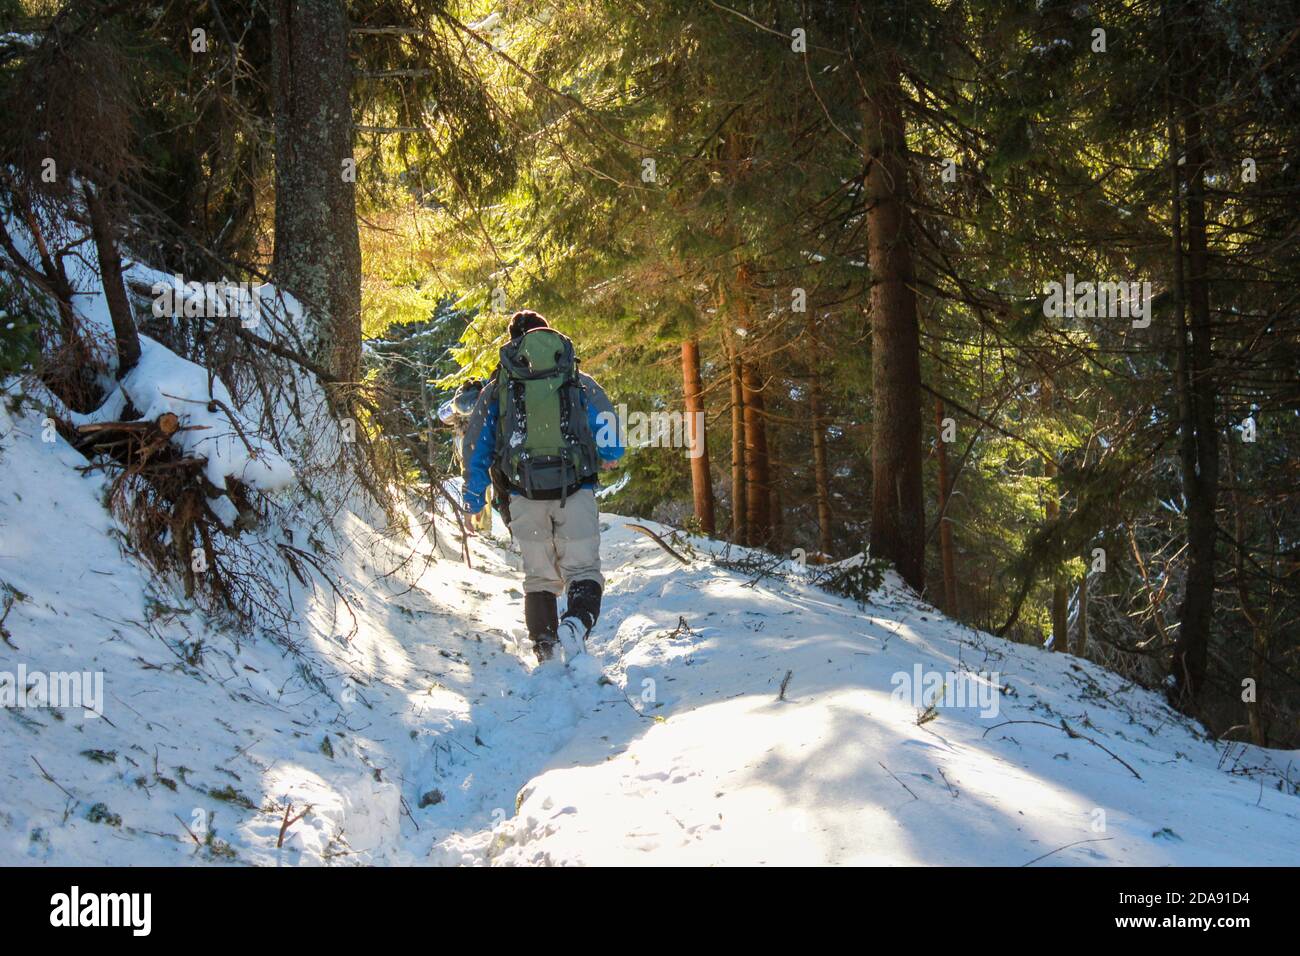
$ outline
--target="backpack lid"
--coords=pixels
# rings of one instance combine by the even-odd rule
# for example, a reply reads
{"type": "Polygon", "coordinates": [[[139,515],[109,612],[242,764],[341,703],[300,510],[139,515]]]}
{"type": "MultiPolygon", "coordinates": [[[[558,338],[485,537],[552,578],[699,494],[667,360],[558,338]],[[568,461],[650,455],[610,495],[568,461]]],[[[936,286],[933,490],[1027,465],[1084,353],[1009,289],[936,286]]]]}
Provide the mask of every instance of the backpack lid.
{"type": "Polygon", "coordinates": [[[500,366],[512,377],[526,380],[547,377],[559,371],[566,371],[576,368],[577,361],[572,342],[564,335],[548,327],[529,330],[500,349],[500,366]]]}

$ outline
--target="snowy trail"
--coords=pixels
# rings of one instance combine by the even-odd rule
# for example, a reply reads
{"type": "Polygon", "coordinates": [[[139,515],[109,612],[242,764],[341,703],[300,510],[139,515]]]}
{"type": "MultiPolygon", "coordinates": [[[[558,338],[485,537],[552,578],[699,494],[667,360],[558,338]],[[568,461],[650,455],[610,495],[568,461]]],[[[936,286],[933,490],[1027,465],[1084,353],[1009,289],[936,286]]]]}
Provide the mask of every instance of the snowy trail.
{"type": "Polygon", "coordinates": [[[38,415],[0,410],[0,590],[14,598],[0,650],[0,673],[102,672],[104,717],[87,717],[81,708],[5,707],[0,745],[0,864],[481,864],[810,863],[983,864],[1300,864],[1299,754],[1214,744],[1156,697],[1085,661],[999,640],[955,624],[892,584],[864,609],[804,584],[750,581],[699,556],[686,569],[614,515],[602,515],[608,594],[588,659],[572,670],[534,667],[514,653],[509,633],[520,617],[517,558],[482,538],[470,542],[474,569],[464,566],[444,524],[440,554],[381,533],[373,519],[344,512],[333,531],[297,529],[295,541],[315,534],[353,601],[356,631],[328,588],[285,582],[304,631],[295,654],[262,637],[241,636],[196,613],[122,554],[119,532],[102,504],[104,478],[75,470],[84,460],[60,441],[44,442],[38,415]],[[985,693],[986,706],[944,706],[922,725],[914,701],[894,699],[894,686],[918,670],[985,693]],[[276,846],[287,802],[309,811],[276,846]],[[1060,729],[1060,720],[1113,753],[1060,729]]]}
{"type": "Polygon", "coordinates": [[[1084,661],[998,640],[958,626],[896,588],[864,612],[814,589],[787,584],[747,586],[744,578],[705,564],[685,571],[611,517],[606,552],[616,569],[596,658],[631,696],[652,688],[662,722],[630,727],[623,714],[592,713],[526,793],[518,815],[500,828],[487,854],[493,862],[620,864],[872,863],[877,864],[1024,864],[1045,854],[1055,864],[1223,864],[1300,862],[1300,803],[1274,788],[1279,777],[1249,779],[1240,773],[1256,765],[1284,770],[1293,755],[1235,749],[1228,758],[1155,697],[1084,661]],[[919,666],[929,672],[996,671],[1009,693],[997,695],[998,715],[986,718],[975,708],[940,708],[938,717],[919,727],[916,707],[890,698],[897,677],[919,666]],[[1125,759],[1132,771],[1091,743],[1035,722],[989,729],[1009,720],[1057,723],[1062,719],[1125,759]],[[669,639],[680,616],[696,633],[669,639]],[[786,672],[792,673],[784,701],[777,694],[786,672]]]}

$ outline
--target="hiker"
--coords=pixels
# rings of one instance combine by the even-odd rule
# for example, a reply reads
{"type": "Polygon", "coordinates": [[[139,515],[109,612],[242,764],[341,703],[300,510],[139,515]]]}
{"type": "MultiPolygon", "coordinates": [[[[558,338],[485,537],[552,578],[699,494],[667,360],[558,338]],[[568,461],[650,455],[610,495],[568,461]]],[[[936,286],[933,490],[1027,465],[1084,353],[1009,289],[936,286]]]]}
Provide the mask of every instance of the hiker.
{"type": "MultiPolygon", "coordinates": [[[[463,472],[467,459],[465,451],[468,424],[474,408],[487,380],[475,379],[461,384],[450,399],[441,404],[437,412],[440,421],[451,428],[453,433],[452,449],[455,466],[463,472]]],[[[492,501],[490,490],[485,506],[471,517],[471,525],[476,532],[490,532],[492,527],[490,508],[492,501]]]]}
{"type": "Polygon", "coordinates": [[[615,411],[603,390],[591,377],[580,372],[572,343],[536,312],[524,310],[511,317],[508,343],[500,349],[500,363],[481,393],[465,430],[463,504],[470,514],[483,509],[488,486],[495,487],[498,508],[520,550],[524,571],[524,621],[540,662],[553,658],[558,645],[568,659],[581,652],[599,614],[604,581],[600,570],[598,510],[594,491],[599,470],[613,468],[624,451],[615,411]],[[562,590],[568,597],[563,619],[557,616],[557,599],[562,590]]]}

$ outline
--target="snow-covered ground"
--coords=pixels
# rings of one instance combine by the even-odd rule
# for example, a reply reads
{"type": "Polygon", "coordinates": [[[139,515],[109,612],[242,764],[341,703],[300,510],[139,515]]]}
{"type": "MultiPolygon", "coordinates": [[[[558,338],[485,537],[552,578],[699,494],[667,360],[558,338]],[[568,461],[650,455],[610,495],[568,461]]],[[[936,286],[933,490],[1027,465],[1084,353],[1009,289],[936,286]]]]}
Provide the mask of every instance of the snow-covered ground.
{"type": "Polygon", "coordinates": [[[803,584],[752,580],[699,556],[687,569],[613,515],[603,516],[607,598],[588,660],[541,668],[514,647],[520,599],[515,555],[486,539],[471,541],[472,570],[441,520],[439,547],[383,533],[375,516],[345,512],[332,528],[317,528],[321,556],[351,597],[356,624],[324,583],[305,588],[279,568],[303,628],[296,652],[205,618],[123,553],[115,523],[102,504],[106,479],[60,439],[44,441],[40,415],[0,410],[0,593],[14,597],[0,645],[0,673],[77,673],[102,674],[101,717],[79,707],[6,707],[0,742],[0,864],[521,864],[824,863],[971,864],[1066,864],[1300,864],[1299,755],[1214,744],[1158,698],[1085,661],[1003,641],[950,622],[894,584],[865,609],[803,584]],[[288,803],[307,812],[277,845],[288,803]],[[948,700],[920,724],[917,716],[937,697],[948,700]],[[919,675],[918,698],[897,699],[919,675]]]}

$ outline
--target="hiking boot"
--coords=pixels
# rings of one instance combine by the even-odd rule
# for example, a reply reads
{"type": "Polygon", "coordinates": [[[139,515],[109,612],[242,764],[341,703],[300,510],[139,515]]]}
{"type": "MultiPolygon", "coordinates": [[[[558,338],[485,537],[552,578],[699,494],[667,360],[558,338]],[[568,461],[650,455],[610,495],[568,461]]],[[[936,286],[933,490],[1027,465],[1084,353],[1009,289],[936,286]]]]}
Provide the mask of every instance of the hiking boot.
{"type": "Polygon", "coordinates": [[[581,633],[585,637],[594,628],[600,613],[603,587],[599,582],[583,579],[571,583],[567,590],[567,605],[564,617],[576,617],[581,633]]]}
{"type": "Polygon", "coordinates": [[[585,630],[578,619],[574,617],[566,617],[560,622],[557,633],[557,642],[562,649],[565,661],[569,661],[583,653],[585,649],[585,630]]]}
{"type": "Polygon", "coordinates": [[[547,661],[554,657],[557,644],[556,632],[558,624],[557,616],[556,595],[549,592],[532,592],[525,595],[524,609],[527,629],[539,661],[547,661]]]}
{"type": "Polygon", "coordinates": [[[532,637],[534,650],[539,663],[543,663],[554,658],[559,642],[556,635],[548,632],[532,637]]]}

